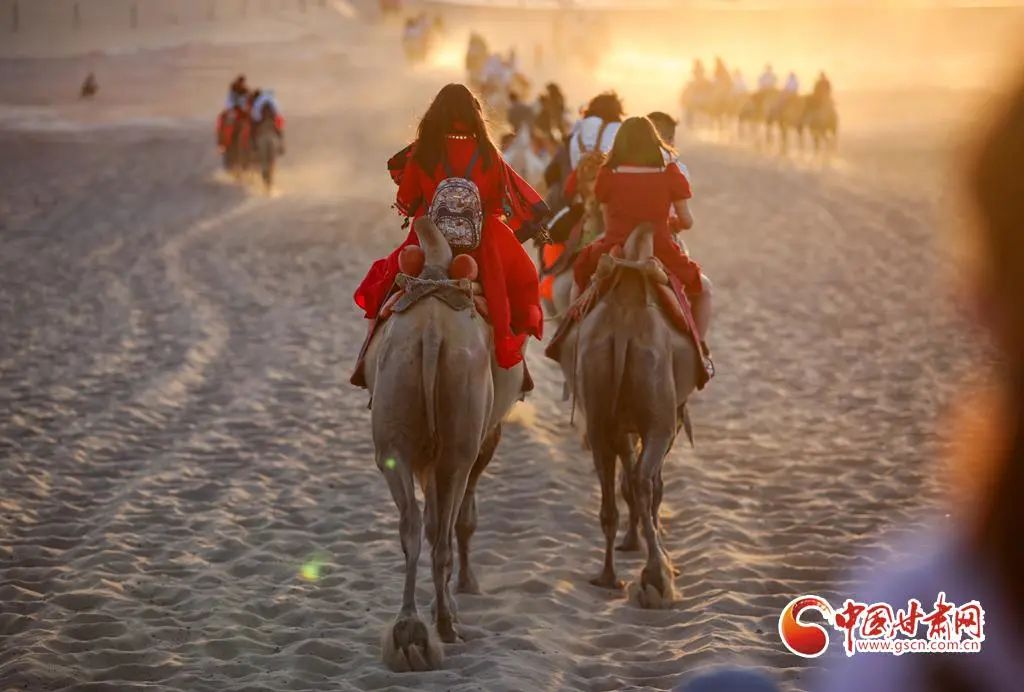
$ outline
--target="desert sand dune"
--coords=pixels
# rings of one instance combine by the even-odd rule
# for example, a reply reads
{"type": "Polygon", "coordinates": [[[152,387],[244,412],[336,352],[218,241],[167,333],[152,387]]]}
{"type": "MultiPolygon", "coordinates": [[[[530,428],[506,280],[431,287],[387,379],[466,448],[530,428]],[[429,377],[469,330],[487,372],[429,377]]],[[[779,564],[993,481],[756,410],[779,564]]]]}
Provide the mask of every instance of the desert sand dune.
{"type": "MultiPolygon", "coordinates": [[[[866,564],[865,549],[885,550],[893,531],[922,525],[943,489],[930,464],[941,446],[936,419],[957,391],[976,347],[955,315],[931,192],[893,193],[844,174],[821,172],[714,145],[692,144],[683,154],[699,181],[689,245],[716,282],[718,317],[712,339],[719,376],[692,404],[698,447],[677,446],[666,463],[665,518],[681,601],[672,611],[646,612],[587,582],[601,560],[597,481],[569,423],[557,367],[530,348],[537,391],[517,409],[480,490],[481,513],[474,549],[484,595],[457,598],[468,641],[447,647],[445,669],[425,674],[392,674],[379,663],[379,637],[399,605],[402,574],[396,512],[373,461],[366,396],[346,382],[365,327],[349,297],[366,267],[401,237],[382,163],[412,132],[413,119],[445,74],[396,75],[384,90],[372,65],[392,56],[380,41],[350,35],[345,45],[309,38],[274,51],[279,62],[245,46],[161,50],[138,62],[106,57],[101,82],[133,84],[133,97],[110,87],[84,116],[73,103],[44,105],[76,128],[0,131],[0,409],[0,689],[322,690],[327,689],[667,689],[693,669],[736,661],[772,671],[791,689],[802,689],[807,668],[781,648],[776,630],[779,611],[796,594],[849,595],[848,570],[866,564]],[[280,164],[281,193],[269,198],[218,179],[210,122],[238,63],[258,82],[277,86],[288,118],[288,153],[280,164]],[[188,62],[192,76],[154,86],[145,77],[188,62]],[[159,129],[124,120],[164,112],[178,119],[159,129]]],[[[0,69],[20,76],[24,97],[8,82],[4,102],[25,105],[45,75],[65,73],[61,63],[7,62],[0,69]]],[[[622,575],[636,577],[640,554],[619,558],[622,575]]],[[[421,577],[421,603],[429,603],[430,582],[421,577]]]]}

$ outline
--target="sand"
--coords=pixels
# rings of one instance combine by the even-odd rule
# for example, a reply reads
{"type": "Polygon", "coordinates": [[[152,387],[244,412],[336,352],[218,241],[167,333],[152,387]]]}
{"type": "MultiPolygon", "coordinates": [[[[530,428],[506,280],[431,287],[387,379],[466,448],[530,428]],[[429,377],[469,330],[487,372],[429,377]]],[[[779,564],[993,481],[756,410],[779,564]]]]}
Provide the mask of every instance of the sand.
{"type": "MultiPolygon", "coordinates": [[[[100,98],[85,106],[51,87],[60,80],[73,85],[91,58],[0,62],[0,98],[7,113],[33,107],[38,117],[3,120],[0,143],[0,540],[0,689],[351,690],[669,689],[686,675],[716,663],[743,663],[767,670],[791,689],[804,689],[808,667],[781,648],[776,630],[779,611],[794,596],[813,592],[836,600],[854,590],[846,575],[937,514],[944,488],[931,463],[942,448],[942,415],[959,391],[978,347],[957,313],[940,234],[941,189],[888,189],[854,166],[826,169],[703,141],[685,144],[685,158],[698,181],[689,244],[715,282],[718,313],[712,340],[719,376],[693,403],[697,448],[678,445],[666,462],[664,518],[681,600],[671,611],[645,612],[586,582],[599,570],[602,546],[593,464],[569,426],[557,367],[530,349],[537,391],[516,411],[480,490],[480,525],[473,548],[484,595],[458,597],[466,641],[446,647],[445,669],[425,674],[392,674],[379,663],[379,638],[399,607],[402,571],[396,512],[374,464],[366,396],[346,382],[365,327],[349,297],[367,265],[401,238],[382,162],[411,135],[415,115],[449,72],[401,69],[394,27],[365,28],[334,19],[300,42],[255,46],[190,46],[102,59],[100,98]],[[277,87],[288,119],[288,148],[272,198],[220,178],[212,138],[212,117],[240,64],[253,82],[277,87]]],[[[622,577],[637,578],[641,557],[627,554],[619,562],[622,577]]],[[[423,568],[419,596],[426,613],[431,586],[423,568]]]]}

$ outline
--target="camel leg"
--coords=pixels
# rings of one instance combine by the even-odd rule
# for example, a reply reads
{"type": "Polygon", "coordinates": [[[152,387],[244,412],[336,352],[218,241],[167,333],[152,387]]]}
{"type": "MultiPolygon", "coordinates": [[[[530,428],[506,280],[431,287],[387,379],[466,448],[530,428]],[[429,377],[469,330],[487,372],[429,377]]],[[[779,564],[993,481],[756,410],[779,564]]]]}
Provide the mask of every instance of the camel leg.
{"type": "Polygon", "coordinates": [[[405,579],[402,607],[396,620],[385,633],[382,640],[382,658],[388,667],[398,672],[430,670],[438,668],[444,658],[441,647],[424,622],[419,618],[415,602],[416,573],[421,547],[422,524],[419,506],[415,496],[412,471],[406,458],[393,454],[378,454],[378,466],[385,477],[400,516],[399,531],[402,548],[405,558],[405,579]]]}
{"type": "MultiPolygon", "coordinates": [[[[653,481],[652,506],[652,517],[659,539],[663,539],[667,535],[665,529],[660,520],[660,508],[663,496],[664,486],[662,475],[663,467],[660,467],[653,481]]],[[[679,576],[680,572],[672,563],[671,559],[666,550],[663,541],[660,547],[664,560],[668,564],[670,573],[674,576],[679,576]]]]}
{"type": "Polygon", "coordinates": [[[634,490],[644,532],[648,555],[638,583],[633,588],[637,601],[643,608],[658,608],[669,607],[675,599],[672,566],[663,547],[654,518],[655,506],[655,480],[659,474],[666,454],[671,447],[673,435],[669,432],[648,435],[643,443],[643,449],[637,470],[634,490]]]}
{"type": "Polygon", "coordinates": [[[492,459],[501,437],[500,425],[485,441],[473,469],[470,474],[465,493],[455,524],[456,534],[458,542],[459,568],[457,591],[461,593],[479,594],[480,590],[478,582],[470,564],[469,555],[469,544],[477,526],[477,510],[475,492],[478,479],[492,459]]]}
{"type": "MultiPolygon", "coordinates": [[[[621,589],[624,584],[616,577],[614,562],[614,543],[617,531],[619,517],[616,501],[615,477],[617,456],[616,451],[604,434],[592,435],[590,440],[595,468],[601,484],[601,498],[600,521],[605,537],[605,556],[603,570],[599,576],[591,580],[592,584],[606,588],[621,589]]],[[[591,428],[588,424],[588,432],[592,429],[599,430],[601,428],[591,428]]]]}
{"type": "Polygon", "coordinates": [[[461,507],[472,463],[462,463],[451,460],[447,465],[443,462],[435,469],[431,492],[427,495],[428,513],[433,522],[432,559],[432,571],[435,590],[434,612],[436,628],[442,641],[449,643],[457,641],[458,636],[454,626],[456,618],[454,600],[451,596],[449,586],[453,563],[452,545],[455,519],[461,507]],[[434,506],[429,506],[432,501],[434,506]]]}
{"type": "Polygon", "coordinates": [[[622,465],[622,471],[620,481],[620,490],[629,509],[628,529],[622,543],[616,549],[622,551],[636,551],[640,549],[639,532],[639,515],[637,511],[632,485],[636,464],[636,449],[633,436],[625,436],[620,445],[619,455],[622,465]]]}

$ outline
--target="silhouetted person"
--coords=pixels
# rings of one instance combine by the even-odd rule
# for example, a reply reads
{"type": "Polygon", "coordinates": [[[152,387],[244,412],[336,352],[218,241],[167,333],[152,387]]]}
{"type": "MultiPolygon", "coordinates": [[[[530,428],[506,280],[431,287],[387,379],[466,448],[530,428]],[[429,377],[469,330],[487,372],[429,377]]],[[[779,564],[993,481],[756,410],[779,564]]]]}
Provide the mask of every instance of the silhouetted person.
{"type": "Polygon", "coordinates": [[[90,72],[84,81],[81,87],[80,94],[80,98],[92,98],[98,91],[99,87],[96,79],[94,73],[90,72]]]}

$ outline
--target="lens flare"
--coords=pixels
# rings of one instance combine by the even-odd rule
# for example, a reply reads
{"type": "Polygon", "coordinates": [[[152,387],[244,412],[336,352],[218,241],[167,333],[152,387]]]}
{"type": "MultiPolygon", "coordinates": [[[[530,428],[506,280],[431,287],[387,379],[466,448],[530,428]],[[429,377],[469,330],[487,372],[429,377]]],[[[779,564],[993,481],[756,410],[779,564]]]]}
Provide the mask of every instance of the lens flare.
{"type": "Polygon", "coordinates": [[[326,559],[323,555],[317,554],[308,558],[301,566],[299,570],[299,575],[303,580],[311,582],[319,581],[322,575],[323,569],[327,563],[326,559]]]}

